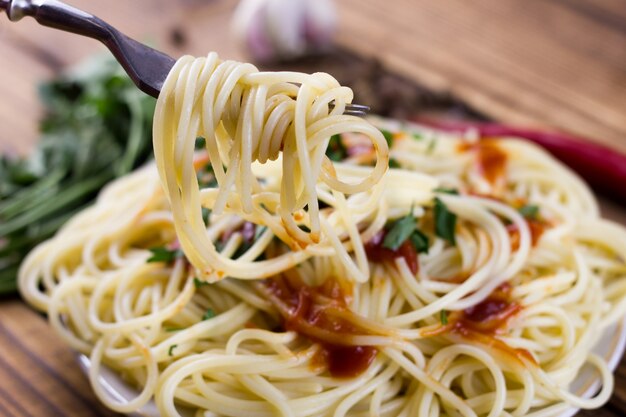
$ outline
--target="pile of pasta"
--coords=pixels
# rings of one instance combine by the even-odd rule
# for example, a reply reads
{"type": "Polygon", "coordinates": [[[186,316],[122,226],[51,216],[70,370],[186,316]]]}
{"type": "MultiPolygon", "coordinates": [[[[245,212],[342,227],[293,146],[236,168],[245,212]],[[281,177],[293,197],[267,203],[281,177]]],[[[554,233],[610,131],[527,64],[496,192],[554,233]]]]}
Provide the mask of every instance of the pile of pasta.
{"type": "Polygon", "coordinates": [[[90,380],[98,397],[113,410],[132,413],[154,400],[161,415],[230,416],[557,416],[571,408],[598,408],[610,398],[614,381],[605,359],[591,352],[604,331],[619,322],[626,312],[626,230],[601,218],[595,198],[580,179],[540,148],[521,140],[447,134],[412,124],[372,118],[368,121],[343,114],[352,93],[325,74],[259,73],[254,67],[208,57],[200,59],[182,58],[171,73],[160,97],[155,120],[155,162],[105,187],[94,205],[75,216],[54,237],[37,247],[23,263],[19,276],[20,292],[31,305],[47,314],[54,329],[74,349],[90,357],[90,380]],[[138,389],[136,397],[124,403],[110,397],[97,378],[105,365],[138,389]],[[588,398],[570,388],[584,368],[602,383],[598,393],[588,398]]]}

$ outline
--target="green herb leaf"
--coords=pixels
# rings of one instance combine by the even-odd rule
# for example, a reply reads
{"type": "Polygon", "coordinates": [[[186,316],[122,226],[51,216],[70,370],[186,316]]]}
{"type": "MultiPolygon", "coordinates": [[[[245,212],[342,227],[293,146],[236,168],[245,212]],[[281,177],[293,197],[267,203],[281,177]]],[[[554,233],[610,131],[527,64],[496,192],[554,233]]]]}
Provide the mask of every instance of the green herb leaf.
{"type": "Polygon", "coordinates": [[[428,236],[422,233],[419,229],[415,229],[409,238],[412,244],[418,253],[428,253],[429,247],[429,241],[428,236]]]}
{"type": "Polygon", "coordinates": [[[183,251],[179,249],[175,250],[171,250],[164,247],[153,247],[148,250],[153,254],[147,261],[149,263],[155,262],[159,262],[170,263],[174,261],[178,258],[184,257],[183,251]]]}
{"type": "Polygon", "coordinates": [[[435,226],[435,231],[436,235],[446,240],[453,245],[455,245],[455,231],[457,216],[449,210],[443,201],[438,198],[435,198],[434,212],[435,226]]]}
{"type": "Polygon", "coordinates": [[[226,245],[227,242],[221,240],[223,239],[220,238],[214,242],[214,244],[216,251],[221,252],[223,252],[222,251],[226,245]]]}
{"type": "Polygon", "coordinates": [[[210,217],[212,210],[205,207],[203,207],[201,208],[202,216],[203,220],[205,225],[207,226],[209,225],[210,217]]]}
{"type": "Polygon", "coordinates": [[[211,284],[205,281],[202,281],[195,277],[194,278],[194,284],[195,288],[200,288],[204,286],[210,285],[211,284]]]}
{"type": "Polygon", "coordinates": [[[202,316],[202,321],[207,320],[216,316],[216,314],[213,309],[211,309],[209,308],[206,313],[202,316]]]}
{"type": "Polygon", "coordinates": [[[447,325],[448,323],[448,312],[445,310],[441,310],[440,313],[440,321],[442,325],[447,325]]]}
{"type": "Polygon", "coordinates": [[[392,224],[383,241],[383,247],[395,251],[408,239],[416,228],[416,220],[410,212],[409,214],[397,220],[392,224]]]}
{"type": "Polygon", "coordinates": [[[168,350],[168,354],[169,356],[173,356],[173,351],[178,345],[176,344],[174,344],[170,346],[168,350]]]}
{"type": "Polygon", "coordinates": [[[401,166],[399,162],[395,159],[394,158],[390,158],[389,161],[389,168],[401,168],[401,166]]]}
{"type": "Polygon", "coordinates": [[[326,155],[329,159],[333,161],[338,162],[342,161],[347,158],[348,154],[346,147],[344,146],[340,135],[333,135],[330,139],[329,144],[326,151],[326,155]]]}
{"type": "Polygon", "coordinates": [[[201,150],[206,148],[206,142],[205,138],[201,137],[197,137],[195,141],[195,149],[197,150],[201,150]]]}
{"type": "MultiPolygon", "coordinates": [[[[40,136],[37,147],[28,158],[0,156],[0,240],[2,244],[0,267],[5,272],[21,261],[37,244],[51,236],[69,217],[92,202],[103,185],[145,163],[152,155],[152,122],[155,100],[139,91],[113,58],[104,55],[89,60],[74,70],[40,86],[39,91],[45,114],[40,124],[40,136]]],[[[15,274],[5,279],[0,287],[0,293],[15,291],[15,274]]]]}
{"type": "Polygon", "coordinates": [[[391,148],[393,145],[393,140],[394,136],[392,132],[389,131],[384,129],[380,129],[380,130],[384,137],[387,143],[389,148],[391,148]]]}
{"type": "Polygon", "coordinates": [[[411,136],[414,140],[420,141],[424,139],[423,135],[419,133],[412,133],[411,136]]]}
{"type": "Polygon", "coordinates": [[[537,220],[539,213],[539,207],[536,205],[525,205],[518,209],[519,213],[523,216],[528,219],[537,220]]]}
{"type": "Polygon", "coordinates": [[[454,195],[459,195],[459,191],[456,189],[452,188],[438,187],[439,188],[435,188],[433,191],[438,193],[442,193],[454,195]]]}
{"type": "Polygon", "coordinates": [[[254,242],[253,243],[257,241],[265,232],[267,230],[267,226],[262,226],[256,225],[254,239],[253,238],[254,242]]]}

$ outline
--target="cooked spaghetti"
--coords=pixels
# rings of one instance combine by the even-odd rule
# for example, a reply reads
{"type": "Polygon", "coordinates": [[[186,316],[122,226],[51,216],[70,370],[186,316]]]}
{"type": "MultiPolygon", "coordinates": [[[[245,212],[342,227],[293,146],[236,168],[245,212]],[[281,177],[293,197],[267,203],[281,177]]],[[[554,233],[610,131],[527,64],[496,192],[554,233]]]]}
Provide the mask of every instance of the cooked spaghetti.
{"type": "Polygon", "coordinates": [[[199,416],[556,416],[569,408],[599,408],[610,396],[614,380],[604,360],[590,352],[603,330],[623,317],[626,307],[626,230],[601,218],[594,197],[577,177],[539,148],[522,141],[445,134],[390,121],[374,120],[375,128],[364,121],[341,115],[352,94],[325,75],[267,74],[211,56],[204,60],[181,59],[165,85],[154,122],[156,163],[108,185],[93,206],[73,218],[56,236],[36,248],[23,264],[19,277],[20,291],[33,306],[47,313],[53,327],[73,348],[91,357],[90,381],[101,400],[115,411],[132,412],[154,399],[162,416],[178,416],[184,408],[199,416]],[[141,391],[127,404],[110,398],[97,380],[101,366],[108,366],[141,391]],[[582,398],[568,388],[586,364],[594,367],[603,385],[594,398],[582,398]],[[203,136],[202,149],[194,151],[195,136],[203,136]]]}
{"type": "MultiPolygon", "coordinates": [[[[296,265],[312,254],[299,249],[318,243],[316,250],[331,249],[342,253],[345,263],[351,263],[332,229],[333,225],[320,216],[317,183],[319,178],[329,199],[343,199],[345,193],[369,196],[362,204],[372,207],[378,192],[362,193],[376,187],[388,166],[388,148],[382,133],[358,117],[343,115],[346,103],[352,101],[352,90],[339,85],[335,79],[324,73],[315,74],[258,72],[254,66],[230,61],[221,62],[214,52],[206,58],[183,57],[174,67],[164,85],[155,113],[154,146],[157,165],[172,210],[178,238],[185,254],[203,279],[214,281],[226,276],[249,279],[265,278],[296,265]],[[217,251],[203,224],[201,207],[209,208],[217,214],[233,212],[256,224],[267,225],[272,232],[295,250],[268,260],[254,262],[254,258],[244,257],[235,261],[217,251]],[[377,155],[374,168],[354,183],[347,183],[340,180],[332,163],[324,154],[332,135],[357,131],[368,136],[377,155]],[[193,164],[195,142],[198,136],[203,136],[217,187],[199,188],[193,164]],[[277,159],[281,154],[282,172],[289,173],[276,181],[279,171],[254,176],[252,162],[263,164],[277,159]]],[[[351,228],[353,243],[360,255],[359,266],[346,264],[360,283],[368,279],[368,271],[362,245],[355,229],[351,228]]]]}

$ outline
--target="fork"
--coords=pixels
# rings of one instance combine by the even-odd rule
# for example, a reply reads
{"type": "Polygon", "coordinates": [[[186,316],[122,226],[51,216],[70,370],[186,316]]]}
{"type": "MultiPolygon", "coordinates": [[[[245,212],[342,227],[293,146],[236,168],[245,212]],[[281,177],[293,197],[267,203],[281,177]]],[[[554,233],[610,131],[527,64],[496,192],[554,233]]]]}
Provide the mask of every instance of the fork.
{"type": "MultiPolygon", "coordinates": [[[[100,41],[108,48],[140,90],[153,97],[158,97],[161,89],[166,78],[176,61],[171,57],[132,39],[97,17],[57,0],[0,0],[0,12],[4,9],[11,21],[16,22],[27,16],[33,17],[39,24],[92,38],[100,41]]],[[[369,110],[369,107],[357,104],[348,104],[345,109],[344,114],[359,116],[365,116],[369,110]]]]}

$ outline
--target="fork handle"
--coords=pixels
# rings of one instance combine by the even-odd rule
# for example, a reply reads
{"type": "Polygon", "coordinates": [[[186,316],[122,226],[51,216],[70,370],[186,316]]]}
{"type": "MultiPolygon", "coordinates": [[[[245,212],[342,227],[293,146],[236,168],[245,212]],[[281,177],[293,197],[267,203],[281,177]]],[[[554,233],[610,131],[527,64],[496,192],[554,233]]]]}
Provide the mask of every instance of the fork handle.
{"type": "Polygon", "coordinates": [[[105,22],[98,18],[90,14],[57,0],[0,0],[0,10],[5,10],[10,20],[14,22],[21,20],[24,16],[32,16],[39,24],[93,38],[101,41],[106,44],[111,39],[113,28],[105,22]]]}
{"type": "Polygon", "coordinates": [[[11,21],[17,21],[26,16],[31,16],[42,25],[81,35],[99,40],[108,48],[122,66],[139,89],[154,97],[158,97],[163,81],[176,61],[167,55],[144,45],[125,35],[107,23],[95,16],[56,0],[0,0],[0,12],[4,9],[11,21]]]}

